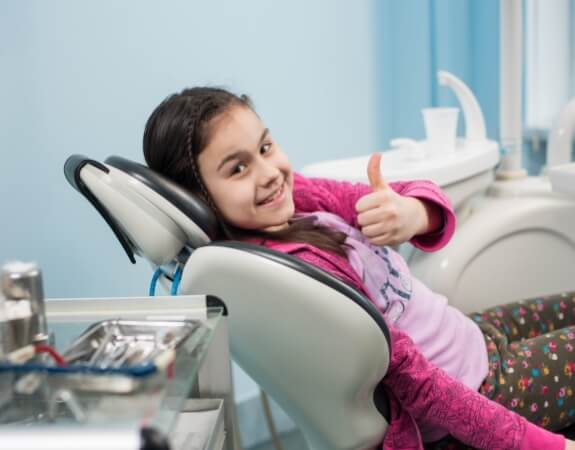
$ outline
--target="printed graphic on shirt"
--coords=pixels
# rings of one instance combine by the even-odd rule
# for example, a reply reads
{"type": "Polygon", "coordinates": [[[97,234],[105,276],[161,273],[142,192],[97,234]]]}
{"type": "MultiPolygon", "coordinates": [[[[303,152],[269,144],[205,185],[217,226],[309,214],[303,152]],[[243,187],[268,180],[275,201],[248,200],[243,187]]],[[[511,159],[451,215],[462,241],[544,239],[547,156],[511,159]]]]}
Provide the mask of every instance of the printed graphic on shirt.
{"type": "MultiPolygon", "coordinates": [[[[405,312],[406,303],[411,299],[412,289],[411,275],[394,266],[390,260],[390,249],[386,247],[380,248],[368,244],[372,249],[373,253],[383,260],[387,268],[386,272],[380,273],[380,277],[386,276],[379,289],[379,291],[385,300],[386,304],[384,312],[388,318],[394,322],[405,312]]],[[[364,266],[364,271],[369,271],[371,268],[364,266]]]]}
{"type": "Polygon", "coordinates": [[[313,213],[318,223],[346,234],[347,254],[350,264],[361,279],[366,289],[375,301],[376,305],[386,316],[390,320],[394,322],[402,315],[412,294],[412,281],[410,272],[402,257],[389,247],[378,247],[370,244],[366,237],[357,229],[351,226],[337,215],[324,212],[313,213]]]}

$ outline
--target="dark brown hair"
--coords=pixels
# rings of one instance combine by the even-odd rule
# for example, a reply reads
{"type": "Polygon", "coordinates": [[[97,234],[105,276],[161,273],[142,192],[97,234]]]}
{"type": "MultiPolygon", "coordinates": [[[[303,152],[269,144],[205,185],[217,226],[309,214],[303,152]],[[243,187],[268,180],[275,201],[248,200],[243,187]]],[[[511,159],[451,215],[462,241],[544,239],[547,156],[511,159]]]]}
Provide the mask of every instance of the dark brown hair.
{"type": "Polygon", "coordinates": [[[163,101],[153,112],[146,123],[143,140],[144,157],[148,166],[186,188],[204,200],[218,217],[224,235],[227,239],[240,240],[247,238],[266,239],[284,242],[300,242],[309,244],[345,257],[345,234],[323,226],[315,225],[312,217],[291,221],[289,226],[281,231],[273,232],[239,229],[226,222],[211,198],[201,177],[197,161],[199,155],[206,147],[211,137],[211,120],[235,106],[242,106],[254,110],[248,96],[237,96],[223,89],[210,87],[195,87],[170,96],[163,101]]]}

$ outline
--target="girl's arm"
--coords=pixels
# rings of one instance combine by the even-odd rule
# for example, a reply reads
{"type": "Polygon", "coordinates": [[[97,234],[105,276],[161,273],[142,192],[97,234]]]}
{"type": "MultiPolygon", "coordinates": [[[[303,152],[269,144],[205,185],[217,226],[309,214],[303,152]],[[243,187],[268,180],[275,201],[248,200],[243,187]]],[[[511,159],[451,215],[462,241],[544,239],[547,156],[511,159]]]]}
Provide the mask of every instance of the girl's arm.
{"type": "MultiPolygon", "coordinates": [[[[354,183],[317,178],[307,178],[295,172],[293,194],[296,212],[307,212],[324,211],[339,215],[348,223],[353,226],[359,228],[355,206],[358,200],[373,191],[369,185],[362,183],[354,183]]],[[[392,182],[388,184],[394,191],[403,196],[419,200],[428,215],[430,230],[411,239],[411,243],[418,248],[425,251],[436,251],[448,243],[455,230],[455,217],[449,200],[441,191],[439,187],[430,181],[420,180],[421,181],[397,182],[392,182]]]]}
{"type": "Polygon", "coordinates": [[[444,372],[426,360],[409,337],[404,333],[390,326],[392,341],[392,358],[384,382],[400,403],[416,420],[445,430],[462,442],[480,449],[512,449],[533,450],[537,449],[564,450],[566,443],[565,438],[536,426],[520,416],[450,377],[444,372]]]}

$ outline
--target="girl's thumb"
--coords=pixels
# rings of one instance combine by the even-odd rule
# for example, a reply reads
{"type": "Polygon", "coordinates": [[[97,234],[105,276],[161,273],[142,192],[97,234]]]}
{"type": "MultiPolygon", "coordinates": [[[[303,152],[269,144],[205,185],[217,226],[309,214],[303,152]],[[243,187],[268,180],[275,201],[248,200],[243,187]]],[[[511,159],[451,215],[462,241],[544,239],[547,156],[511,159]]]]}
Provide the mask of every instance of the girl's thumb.
{"type": "Polygon", "coordinates": [[[370,158],[368,164],[367,170],[368,176],[369,181],[373,191],[377,191],[386,189],[387,185],[383,179],[380,168],[381,158],[381,153],[373,153],[370,158]]]}

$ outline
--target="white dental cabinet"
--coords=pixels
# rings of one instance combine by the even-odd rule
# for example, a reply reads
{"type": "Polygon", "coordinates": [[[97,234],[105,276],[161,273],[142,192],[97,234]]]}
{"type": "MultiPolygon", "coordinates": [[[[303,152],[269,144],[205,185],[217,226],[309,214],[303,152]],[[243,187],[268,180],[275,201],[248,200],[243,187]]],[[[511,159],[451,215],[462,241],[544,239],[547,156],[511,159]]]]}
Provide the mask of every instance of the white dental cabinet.
{"type": "MultiPolygon", "coordinates": [[[[154,376],[143,374],[78,373],[36,372],[0,371],[1,396],[0,403],[0,449],[100,449],[107,448],[132,450],[145,449],[193,450],[234,449],[234,414],[226,312],[224,306],[213,306],[212,298],[199,295],[190,296],[84,299],[48,299],[45,304],[52,346],[60,353],[72,348],[86,329],[108,322],[154,326],[160,324],[181,322],[190,326],[173,351],[168,365],[154,359],[157,369],[154,376]]],[[[164,340],[174,336],[173,332],[162,335],[164,340]]],[[[85,341],[88,346],[93,345],[94,339],[85,341]]]]}
{"type": "Polygon", "coordinates": [[[553,191],[575,197],[575,163],[569,163],[548,168],[546,171],[551,183],[553,191]]]}

